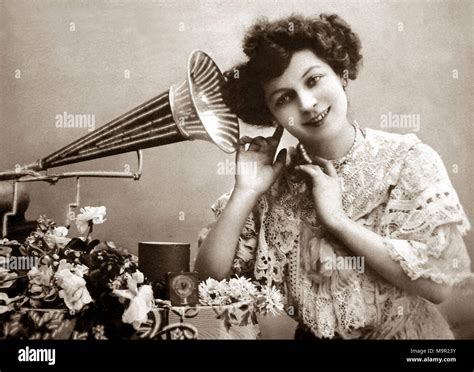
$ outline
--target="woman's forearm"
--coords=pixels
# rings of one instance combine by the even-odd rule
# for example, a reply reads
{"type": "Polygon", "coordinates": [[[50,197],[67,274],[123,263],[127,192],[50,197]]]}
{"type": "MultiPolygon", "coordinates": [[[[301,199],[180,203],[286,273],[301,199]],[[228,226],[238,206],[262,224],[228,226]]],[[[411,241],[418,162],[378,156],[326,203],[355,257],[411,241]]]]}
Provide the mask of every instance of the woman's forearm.
{"type": "Polygon", "coordinates": [[[231,270],[239,238],[247,218],[258,200],[259,195],[254,192],[235,189],[234,190],[225,208],[201,245],[195,264],[195,269],[199,274],[201,279],[212,277],[219,280],[226,278],[231,274],[231,270]]]}
{"type": "Polygon", "coordinates": [[[382,237],[346,217],[332,222],[328,228],[331,233],[342,243],[356,255],[362,256],[367,264],[379,274],[392,284],[409,293],[421,296],[434,303],[441,303],[449,294],[450,290],[450,286],[436,283],[428,279],[420,278],[416,280],[410,279],[405,273],[399,264],[390,257],[389,248],[382,237]]]}

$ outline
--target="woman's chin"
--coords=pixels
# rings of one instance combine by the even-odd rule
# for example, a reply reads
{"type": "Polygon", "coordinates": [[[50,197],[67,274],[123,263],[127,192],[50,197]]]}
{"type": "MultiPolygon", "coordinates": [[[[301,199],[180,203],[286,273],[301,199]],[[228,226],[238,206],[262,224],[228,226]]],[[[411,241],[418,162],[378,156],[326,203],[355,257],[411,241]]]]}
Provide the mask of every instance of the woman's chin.
{"type": "Polygon", "coordinates": [[[328,131],[334,125],[331,125],[332,119],[327,116],[319,122],[315,124],[305,124],[305,130],[313,135],[319,134],[323,134],[323,133],[328,131]]]}

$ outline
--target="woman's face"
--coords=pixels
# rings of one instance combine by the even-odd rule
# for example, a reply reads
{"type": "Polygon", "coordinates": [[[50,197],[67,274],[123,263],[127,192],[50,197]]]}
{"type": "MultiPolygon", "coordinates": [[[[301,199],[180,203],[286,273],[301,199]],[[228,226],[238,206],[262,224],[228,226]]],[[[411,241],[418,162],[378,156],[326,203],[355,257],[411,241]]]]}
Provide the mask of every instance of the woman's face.
{"type": "Polygon", "coordinates": [[[347,100],[343,86],[343,80],[333,70],[329,65],[319,58],[309,48],[294,53],[287,68],[282,75],[271,80],[264,85],[266,103],[275,120],[286,129],[304,145],[336,138],[343,130],[347,130],[347,100]]]}

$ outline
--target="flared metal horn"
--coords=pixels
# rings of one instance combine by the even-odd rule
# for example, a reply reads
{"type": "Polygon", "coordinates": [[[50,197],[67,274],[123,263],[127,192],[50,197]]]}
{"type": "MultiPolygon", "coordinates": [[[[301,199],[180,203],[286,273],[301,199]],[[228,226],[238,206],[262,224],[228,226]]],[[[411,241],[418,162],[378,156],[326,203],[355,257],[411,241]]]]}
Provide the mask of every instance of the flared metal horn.
{"type": "Polygon", "coordinates": [[[226,105],[223,98],[222,89],[225,79],[214,61],[204,52],[198,50],[191,53],[188,62],[188,77],[180,83],[172,86],[169,90],[146,102],[81,138],[33,164],[29,166],[36,171],[142,149],[164,145],[187,140],[203,140],[215,143],[219,148],[227,153],[231,153],[237,151],[239,136],[239,129],[238,118],[226,105]]]}

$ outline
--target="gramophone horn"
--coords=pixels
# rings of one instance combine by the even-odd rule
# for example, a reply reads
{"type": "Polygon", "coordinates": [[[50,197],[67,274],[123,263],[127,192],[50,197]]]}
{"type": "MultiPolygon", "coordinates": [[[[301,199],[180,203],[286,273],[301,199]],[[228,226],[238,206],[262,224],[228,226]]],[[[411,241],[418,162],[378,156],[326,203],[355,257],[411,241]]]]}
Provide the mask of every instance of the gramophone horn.
{"type": "Polygon", "coordinates": [[[28,166],[29,169],[40,170],[136,150],[164,145],[181,141],[198,139],[215,143],[219,148],[228,153],[235,152],[238,146],[239,128],[237,116],[233,114],[224,102],[221,89],[225,80],[218,67],[208,55],[201,51],[194,51],[190,56],[188,63],[188,77],[180,83],[172,86],[169,90],[135,108],[65,147],[42,159],[36,164],[28,166]]]}

